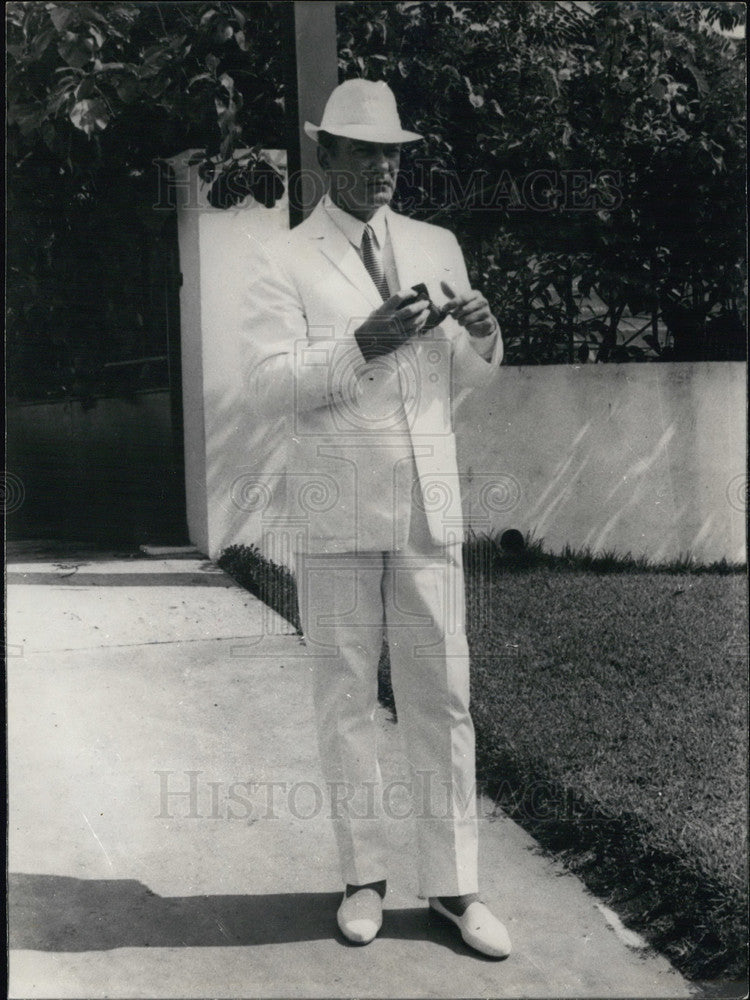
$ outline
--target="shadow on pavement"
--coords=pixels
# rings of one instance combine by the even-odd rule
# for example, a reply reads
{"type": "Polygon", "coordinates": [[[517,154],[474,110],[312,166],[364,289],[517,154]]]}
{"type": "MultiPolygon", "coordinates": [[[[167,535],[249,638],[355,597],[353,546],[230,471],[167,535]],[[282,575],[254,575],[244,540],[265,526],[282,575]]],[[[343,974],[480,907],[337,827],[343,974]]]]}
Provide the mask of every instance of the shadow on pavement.
{"type": "MultiPolygon", "coordinates": [[[[160,897],[136,879],[89,880],[55,875],[10,873],[8,878],[10,927],[9,948],[53,952],[85,952],[131,947],[137,948],[212,947],[245,946],[331,939],[349,945],[336,929],[335,915],[342,893],[295,893],[160,897]]],[[[468,950],[452,931],[423,907],[385,911],[381,937],[403,940],[430,940],[463,955],[468,950]]]]}
{"type": "Polygon", "coordinates": [[[221,572],[197,572],[193,568],[182,573],[168,572],[135,573],[115,572],[104,573],[86,572],[79,572],[75,567],[69,568],[62,567],[58,572],[15,572],[11,569],[7,572],[6,581],[8,585],[38,585],[78,587],[185,587],[189,586],[204,587],[219,587],[225,589],[236,589],[237,585],[221,572]]]}

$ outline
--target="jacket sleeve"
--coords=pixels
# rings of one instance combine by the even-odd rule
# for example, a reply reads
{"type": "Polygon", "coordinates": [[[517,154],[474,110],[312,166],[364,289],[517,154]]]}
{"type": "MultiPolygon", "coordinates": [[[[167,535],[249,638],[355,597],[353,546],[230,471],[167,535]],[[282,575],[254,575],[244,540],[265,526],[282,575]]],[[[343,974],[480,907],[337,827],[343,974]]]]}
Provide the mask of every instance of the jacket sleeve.
{"type": "MultiPolygon", "coordinates": [[[[486,385],[493,379],[495,372],[502,361],[504,350],[501,332],[498,323],[496,332],[488,338],[472,338],[464,328],[450,318],[444,324],[447,334],[453,342],[453,375],[456,386],[460,388],[468,388],[486,385]],[[493,347],[487,349],[487,356],[481,353],[486,342],[491,339],[493,347]]],[[[471,286],[462,251],[454,235],[447,231],[450,242],[451,272],[456,284],[455,290],[462,293],[469,292],[471,286]]]]}
{"type": "Polygon", "coordinates": [[[317,330],[312,338],[302,298],[291,275],[278,255],[261,250],[254,263],[255,276],[246,291],[242,311],[241,332],[244,383],[249,407],[267,419],[281,419],[295,412],[301,413],[334,403],[356,405],[359,391],[359,374],[365,363],[356,342],[325,336],[325,331],[317,330]]]}

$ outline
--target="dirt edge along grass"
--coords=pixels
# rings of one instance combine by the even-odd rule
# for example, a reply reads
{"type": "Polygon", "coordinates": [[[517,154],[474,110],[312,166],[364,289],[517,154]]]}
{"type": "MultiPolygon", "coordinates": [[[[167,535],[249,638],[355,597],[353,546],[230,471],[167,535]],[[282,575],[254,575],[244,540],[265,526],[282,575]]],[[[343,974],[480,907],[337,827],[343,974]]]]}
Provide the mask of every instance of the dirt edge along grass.
{"type": "MultiPolygon", "coordinates": [[[[666,848],[643,817],[624,810],[615,815],[577,789],[563,784],[543,760],[528,758],[493,739],[494,722],[478,697],[474,712],[477,734],[477,780],[487,797],[532,834],[544,848],[557,856],[596,894],[615,908],[628,925],[642,933],[652,946],[666,954],[677,968],[693,980],[741,979],[746,973],[746,933],[747,901],[744,889],[698,871],[690,858],[666,848]],[[534,808],[529,808],[528,789],[535,788],[534,808]]],[[[708,565],[697,565],[689,555],[665,564],[653,564],[645,559],[611,553],[594,556],[587,550],[565,549],[559,557],[544,552],[542,543],[528,538],[505,549],[497,538],[471,536],[463,548],[468,593],[482,584],[482,578],[544,570],[550,574],[608,575],[612,574],[745,575],[745,567],[723,561],[708,565]]],[[[294,577],[287,569],[266,561],[256,547],[234,546],[223,552],[218,564],[239,583],[300,629],[294,577]]],[[[390,680],[387,645],[384,641],[379,667],[379,698],[396,717],[390,680]]],[[[471,618],[468,627],[472,658],[482,659],[472,632],[471,618]]],[[[472,687],[477,680],[473,663],[472,687]]]]}
{"type": "Polygon", "coordinates": [[[300,636],[302,634],[299,614],[295,579],[292,573],[286,568],[264,558],[256,546],[233,545],[224,550],[217,561],[218,566],[230,576],[241,586],[257,597],[293,625],[300,636]]]}

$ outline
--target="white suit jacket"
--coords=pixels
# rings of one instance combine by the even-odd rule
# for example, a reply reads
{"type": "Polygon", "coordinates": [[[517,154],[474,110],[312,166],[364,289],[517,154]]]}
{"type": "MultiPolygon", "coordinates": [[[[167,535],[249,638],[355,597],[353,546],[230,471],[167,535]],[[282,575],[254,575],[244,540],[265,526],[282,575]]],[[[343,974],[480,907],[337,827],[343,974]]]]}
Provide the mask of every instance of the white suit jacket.
{"type": "MultiPolygon", "coordinates": [[[[354,339],[354,330],[383,302],[356,250],[320,204],[305,222],[268,244],[249,283],[243,314],[241,345],[250,418],[267,428],[263,444],[267,455],[275,455],[277,472],[268,480],[266,528],[288,533],[294,550],[313,553],[402,550],[406,543],[414,504],[424,509],[434,543],[449,544],[464,537],[453,425],[454,397],[459,390],[489,383],[502,358],[502,341],[499,334],[491,358],[485,361],[472,347],[468,333],[449,317],[438,327],[406,342],[394,352],[366,364],[354,339]]],[[[446,300],[439,283],[444,279],[458,292],[470,289],[463,256],[454,235],[447,230],[388,212],[388,223],[401,289],[423,281],[437,304],[446,300]]]]}

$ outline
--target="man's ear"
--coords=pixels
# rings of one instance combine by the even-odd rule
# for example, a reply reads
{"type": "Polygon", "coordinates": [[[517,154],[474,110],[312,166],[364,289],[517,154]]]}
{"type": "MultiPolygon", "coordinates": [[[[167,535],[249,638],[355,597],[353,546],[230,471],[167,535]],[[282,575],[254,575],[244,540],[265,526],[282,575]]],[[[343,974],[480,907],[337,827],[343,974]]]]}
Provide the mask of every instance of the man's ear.
{"type": "Polygon", "coordinates": [[[318,144],[316,149],[317,155],[317,161],[322,170],[328,170],[330,163],[329,151],[319,144],[318,144]]]}

